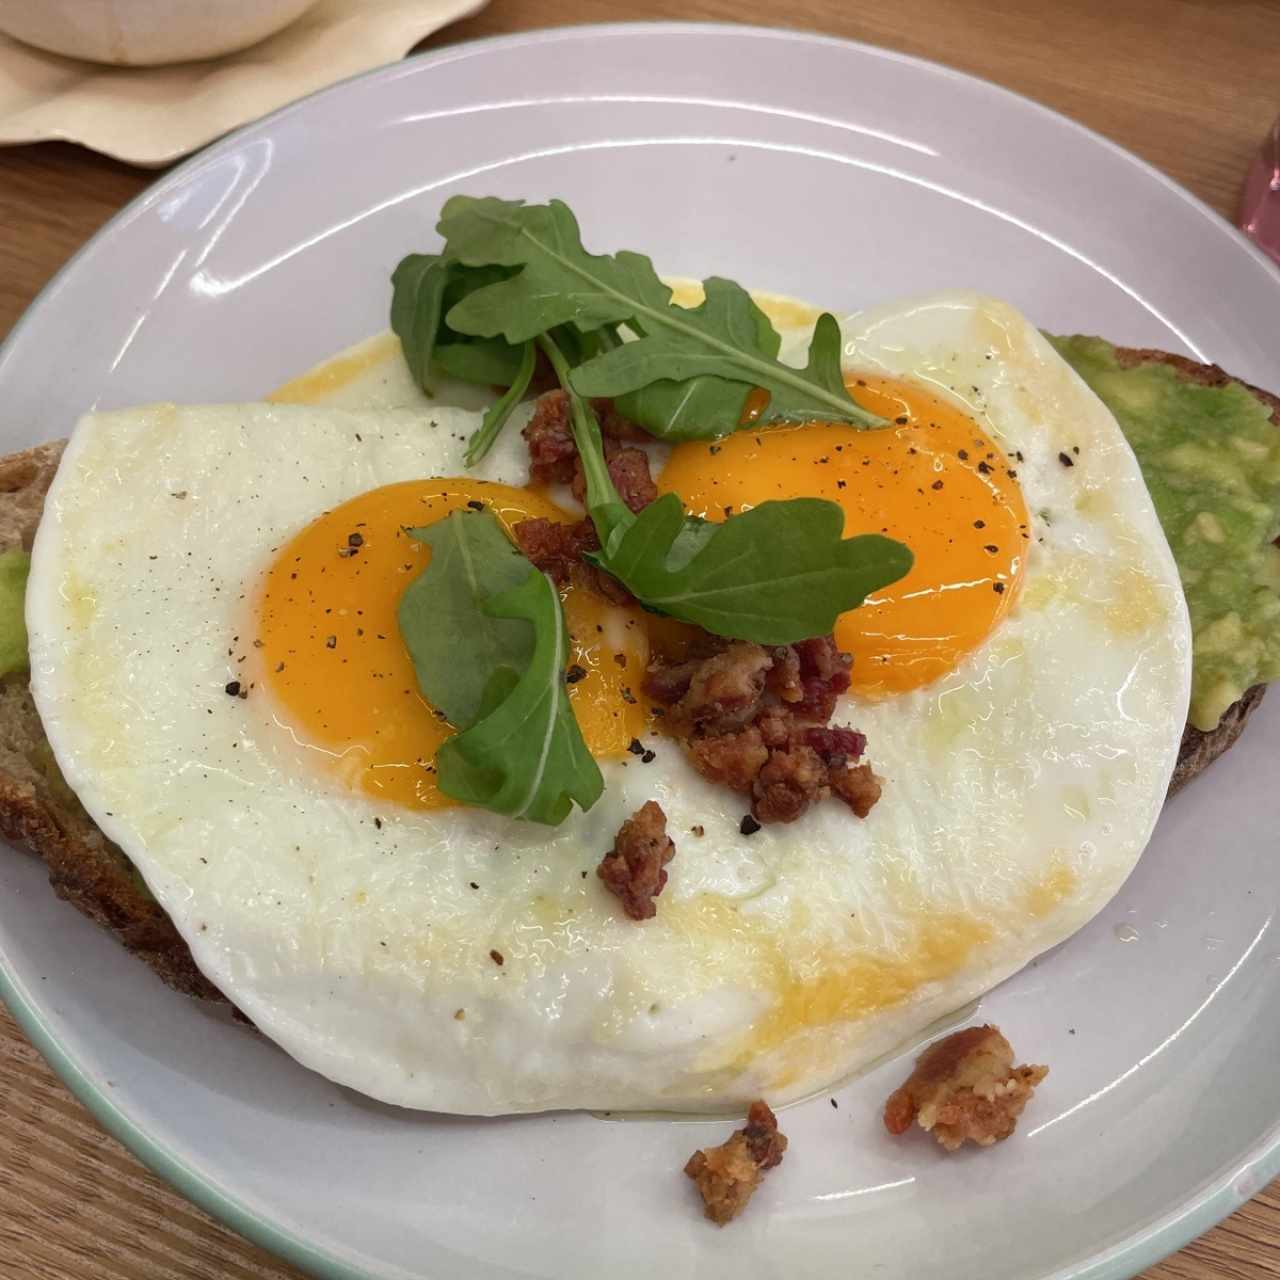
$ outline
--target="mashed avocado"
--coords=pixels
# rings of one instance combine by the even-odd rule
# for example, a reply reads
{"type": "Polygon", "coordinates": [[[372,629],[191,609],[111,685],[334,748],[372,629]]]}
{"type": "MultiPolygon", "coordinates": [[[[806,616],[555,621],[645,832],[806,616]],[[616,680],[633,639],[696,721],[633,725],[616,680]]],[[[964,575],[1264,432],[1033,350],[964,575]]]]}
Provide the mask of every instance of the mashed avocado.
{"type": "Polygon", "coordinates": [[[1211,388],[1188,381],[1166,364],[1154,363],[1122,368],[1112,345],[1096,337],[1049,338],[1055,347],[1113,413],[1136,455],[1182,577],[1195,641],[1190,722],[1203,731],[1215,728],[1221,716],[1251,685],[1280,678],[1280,550],[1272,544],[1280,532],[1280,429],[1270,421],[1271,409],[1237,383],[1211,388]]]}
{"type": "Polygon", "coordinates": [[[11,549],[0,553],[0,678],[28,668],[28,642],[24,616],[24,597],[30,562],[29,553],[18,549],[11,549]]]}

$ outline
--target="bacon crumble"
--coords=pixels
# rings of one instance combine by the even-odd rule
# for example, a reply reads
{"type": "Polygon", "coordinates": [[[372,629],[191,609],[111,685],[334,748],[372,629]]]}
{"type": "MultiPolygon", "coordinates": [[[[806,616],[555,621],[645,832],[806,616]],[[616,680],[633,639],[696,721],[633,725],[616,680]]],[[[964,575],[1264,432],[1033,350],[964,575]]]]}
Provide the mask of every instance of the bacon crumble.
{"type": "Polygon", "coordinates": [[[856,817],[865,818],[880,796],[880,781],[868,765],[856,763],[866,750],[866,736],[854,729],[826,725],[840,695],[849,687],[851,659],[828,636],[770,648],[746,642],[724,642],[708,636],[703,643],[713,650],[709,655],[676,663],[651,665],[644,688],[651,699],[664,707],[663,731],[684,739],[692,764],[707,779],[751,797],[751,816],[758,823],[793,822],[816,803],[832,795],[847,804],[856,817]]]}
{"type": "Polygon", "coordinates": [[[778,1129],[776,1116],[764,1101],[758,1100],[750,1105],[745,1127],[736,1131],[726,1142],[718,1146],[695,1151],[684,1167],[684,1172],[694,1183],[703,1201],[705,1217],[723,1227],[742,1211],[759,1185],[765,1172],[780,1164],[789,1141],[778,1129]]]}
{"type": "Polygon", "coordinates": [[[1007,1040],[993,1024],[962,1029],[933,1044],[920,1055],[909,1078],[886,1100],[883,1123],[890,1134],[901,1135],[916,1122],[948,1151],[955,1151],[968,1140],[985,1147],[1009,1137],[1035,1089],[1049,1073],[1047,1065],[1014,1066],[1014,1051],[1007,1040]]]}
{"type": "Polygon", "coordinates": [[[675,847],[666,830],[666,814],[655,801],[649,800],[620,826],[613,848],[604,857],[596,871],[606,886],[619,900],[626,914],[635,921],[650,919],[656,915],[656,898],[667,884],[668,874],[664,868],[674,855],[675,847]]]}

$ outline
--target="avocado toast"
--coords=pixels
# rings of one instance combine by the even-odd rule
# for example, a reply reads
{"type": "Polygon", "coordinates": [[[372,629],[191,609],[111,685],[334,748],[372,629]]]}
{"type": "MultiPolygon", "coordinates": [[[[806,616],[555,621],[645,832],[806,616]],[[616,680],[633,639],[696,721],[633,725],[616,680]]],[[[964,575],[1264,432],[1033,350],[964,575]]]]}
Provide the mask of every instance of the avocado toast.
{"type": "MultiPolygon", "coordinates": [[[[1270,543],[1280,531],[1280,435],[1273,442],[1259,431],[1280,427],[1280,398],[1232,379],[1222,369],[1158,351],[1113,347],[1099,338],[1054,339],[1060,352],[1111,409],[1135,449],[1184,580],[1196,635],[1196,671],[1191,714],[1169,790],[1172,795],[1234,744],[1264,693],[1265,683],[1280,674],[1280,555],[1270,543]],[[1195,453],[1202,446],[1210,465],[1195,453]]],[[[101,834],[59,774],[28,689],[27,673],[20,657],[0,682],[0,834],[46,859],[55,891],[113,932],[176,990],[205,998],[223,998],[198,970],[185,943],[124,854],[101,834]]],[[[29,549],[62,448],[59,441],[0,458],[0,579],[8,574],[10,600],[0,602],[0,647],[23,652],[26,639],[20,625],[22,551],[29,549]]]]}

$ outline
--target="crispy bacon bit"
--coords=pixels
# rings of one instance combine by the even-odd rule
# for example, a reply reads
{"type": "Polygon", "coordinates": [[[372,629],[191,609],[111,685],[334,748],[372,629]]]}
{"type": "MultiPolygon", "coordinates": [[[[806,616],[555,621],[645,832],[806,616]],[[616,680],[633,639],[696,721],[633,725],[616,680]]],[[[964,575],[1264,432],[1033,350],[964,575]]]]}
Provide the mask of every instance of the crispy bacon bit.
{"type": "Polygon", "coordinates": [[[695,1184],[704,1204],[704,1215],[721,1227],[735,1218],[744,1208],[759,1185],[765,1172],[779,1164],[788,1145],[786,1137],[779,1132],[775,1115],[764,1101],[755,1101],[749,1107],[746,1126],[738,1130],[722,1145],[696,1151],[685,1165],[684,1172],[695,1184]]]}
{"type": "Polygon", "coordinates": [[[581,553],[600,547],[594,526],[589,519],[571,523],[563,523],[540,518],[533,518],[517,522],[512,531],[523,554],[539,569],[550,576],[560,585],[567,585],[571,578],[574,568],[581,563],[581,553]]]}
{"type": "Polygon", "coordinates": [[[827,783],[827,768],[816,751],[802,743],[789,748],[770,752],[752,787],[753,802],[752,811],[757,820],[763,823],[795,821],[814,803],[829,795],[827,783]]]}
{"type": "Polygon", "coordinates": [[[844,801],[854,812],[855,817],[864,818],[875,808],[884,785],[869,764],[856,764],[849,768],[833,763],[827,770],[827,782],[833,795],[844,801]]]}
{"type": "Polygon", "coordinates": [[[546,393],[538,399],[532,416],[522,432],[530,453],[530,478],[536,485],[572,484],[578,459],[577,451],[572,435],[567,393],[560,388],[546,393]]]}
{"type": "MultiPolygon", "coordinates": [[[[650,474],[648,457],[641,449],[616,446],[612,441],[606,440],[604,449],[608,471],[621,498],[632,511],[638,513],[658,497],[657,487],[650,474]]],[[[572,480],[572,491],[576,499],[585,505],[586,497],[585,473],[574,455],[576,470],[572,480]]]]}
{"type": "MultiPolygon", "coordinates": [[[[576,497],[582,502],[585,494],[585,481],[572,432],[568,396],[561,388],[547,393],[538,399],[532,416],[522,432],[530,452],[530,480],[539,485],[571,484],[576,497]]],[[[650,473],[648,456],[641,450],[623,446],[618,442],[644,440],[647,434],[618,414],[607,400],[592,401],[604,438],[605,453],[611,476],[623,500],[634,511],[640,511],[657,497],[657,490],[650,473]]]]}
{"type": "Polygon", "coordinates": [[[644,686],[651,699],[667,709],[663,729],[685,739],[692,763],[707,779],[752,796],[752,817],[761,823],[794,821],[815,803],[834,793],[859,817],[866,817],[880,795],[880,782],[867,766],[851,767],[865,752],[866,736],[853,729],[826,725],[840,694],[849,687],[851,660],[829,636],[771,648],[743,642],[727,643],[708,636],[710,656],[650,668],[644,686]]]}
{"type": "Polygon", "coordinates": [[[849,767],[833,764],[828,767],[828,783],[832,793],[845,802],[858,818],[866,818],[881,796],[882,790],[882,781],[872,770],[868,763],[849,767]]]}
{"type": "Polygon", "coordinates": [[[674,855],[675,846],[666,833],[666,815],[656,801],[648,801],[623,823],[615,840],[614,848],[605,855],[596,871],[608,889],[618,897],[627,915],[634,920],[651,919],[656,913],[655,899],[662,891],[669,877],[664,867],[674,855]]]}
{"type": "Polygon", "coordinates": [[[820,727],[804,730],[802,736],[805,743],[816,751],[828,765],[837,765],[857,760],[866,748],[866,737],[861,732],[847,728],[827,728],[820,727]]]}
{"type": "Polygon", "coordinates": [[[949,1151],[955,1151],[967,1140],[986,1147],[1010,1136],[1035,1087],[1048,1075],[1048,1066],[1013,1066],[1014,1051],[996,1026],[988,1025],[964,1028],[933,1044],[918,1058],[909,1079],[889,1097],[883,1113],[886,1130],[895,1136],[904,1133],[915,1121],[949,1151]]]}
{"type": "Polygon", "coordinates": [[[738,732],[716,736],[694,737],[688,745],[694,766],[707,780],[727,786],[737,792],[750,793],[757,777],[769,759],[769,751],[764,742],[759,728],[752,726],[738,732]]]}
{"type": "Polygon", "coordinates": [[[803,698],[792,709],[798,717],[824,723],[829,720],[835,709],[836,701],[850,687],[852,658],[837,647],[833,638],[828,636],[804,640],[794,646],[798,657],[803,698]]]}
{"type": "Polygon", "coordinates": [[[694,675],[701,664],[701,660],[695,659],[668,666],[658,666],[650,669],[646,674],[644,681],[644,691],[655,701],[668,707],[678,703],[687,694],[694,675]]]}
{"type": "MultiPolygon", "coordinates": [[[[513,530],[523,553],[561,586],[572,580],[621,605],[634,601],[620,582],[583,559],[584,553],[598,549],[599,542],[590,519],[563,526],[540,518],[519,523],[513,530]]],[[[538,485],[570,484],[580,502],[585,498],[585,478],[572,435],[568,396],[559,389],[542,394],[523,433],[529,450],[531,480],[538,485]]],[[[607,467],[620,496],[633,512],[640,512],[657,497],[657,489],[650,473],[648,457],[642,450],[621,445],[620,440],[646,439],[644,432],[613,411],[611,401],[599,400],[593,402],[603,433],[607,467]]]]}
{"type": "Polygon", "coordinates": [[[772,665],[770,654],[759,645],[747,642],[735,642],[726,649],[698,663],[693,672],[687,691],[672,710],[669,722],[673,726],[719,733],[731,732],[749,723],[758,712],[765,687],[766,676],[772,665]]]}
{"type": "Polygon", "coordinates": [[[801,678],[800,656],[795,646],[785,645],[772,649],[773,665],[768,675],[768,687],[783,703],[793,704],[802,702],[806,694],[801,678]]]}

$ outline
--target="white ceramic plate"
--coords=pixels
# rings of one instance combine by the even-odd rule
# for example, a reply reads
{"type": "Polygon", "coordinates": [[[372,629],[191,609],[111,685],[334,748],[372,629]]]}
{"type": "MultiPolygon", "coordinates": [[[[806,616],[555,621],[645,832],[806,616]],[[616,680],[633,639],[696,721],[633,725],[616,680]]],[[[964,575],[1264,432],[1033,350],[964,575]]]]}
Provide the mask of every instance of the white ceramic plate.
{"type": "MultiPolygon", "coordinates": [[[[1258,713],[1239,746],[1170,805],[1131,882],[1095,923],[985,999],[980,1014],[1005,1026],[1025,1054],[1054,1068],[1013,1140],[992,1151],[946,1159],[928,1141],[889,1141],[878,1108],[905,1068],[893,1063],[784,1114],[792,1149],[738,1224],[719,1232],[700,1218],[679,1168],[691,1150],[726,1133],[727,1125],[567,1114],[482,1122],[400,1113],[332,1087],[221,1015],[170,993],[113,941],[52,897],[40,866],[18,854],[0,859],[0,947],[6,1000],[73,1089],[146,1161],[240,1231],[327,1277],[801,1277],[875,1275],[891,1280],[1128,1277],[1258,1191],[1280,1167],[1280,939],[1272,919],[1280,893],[1280,696],[1258,713]]],[[[347,343],[386,326],[389,271],[404,252],[430,245],[437,207],[454,190],[569,200],[602,247],[643,247],[668,274],[722,274],[846,310],[890,296],[961,285],[1008,297],[1048,329],[1086,331],[1211,358],[1252,382],[1279,387],[1280,275],[1227,224],[1135,158],[1048,111],[982,82],[894,54],[804,35],[738,28],[640,26],[564,30],[455,48],[346,83],[233,136],[167,177],[110,224],[49,287],[0,352],[3,449],[62,435],[85,408],[148,401],[253,398],[347,343]]]]}

